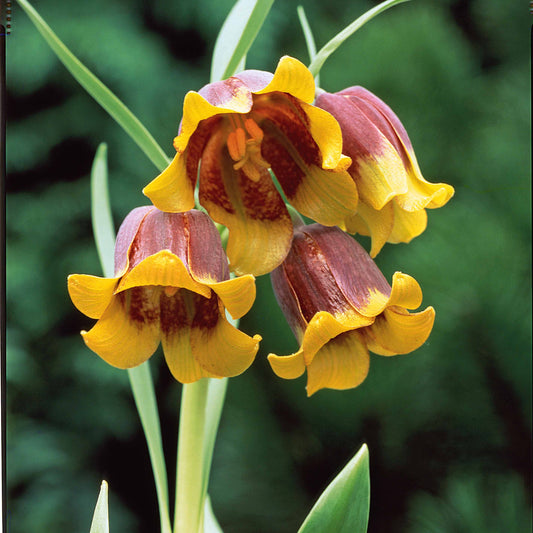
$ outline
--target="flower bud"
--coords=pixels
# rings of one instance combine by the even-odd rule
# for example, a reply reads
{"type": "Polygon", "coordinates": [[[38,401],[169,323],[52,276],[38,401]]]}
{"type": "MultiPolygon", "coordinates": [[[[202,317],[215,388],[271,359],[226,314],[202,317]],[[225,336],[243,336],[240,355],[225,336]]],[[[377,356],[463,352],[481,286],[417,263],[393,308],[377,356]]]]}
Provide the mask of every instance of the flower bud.
{"type": "Polygon", "coordinates": [[[332,114],[341,126],[343,141],[343,152],[353,160],[348,170],[358,188],[359,204],[357,214],[346,219],[346,227],[349,232],[372,236],[371,256],[375,257],[386,242],[393,243],[408,242],[425,230],[427,223],[426,208],[440,208],[454,195],[454,189],[449,185],[442,183],[429,183],[422,176],[411,142],[405,129],[395,113],[381,100],[363,87],[355,86],[333,94],[323,92],[316,98],[316,105],[332,114]]]}
{"type": "Polygon", "coordinates": [[[252,363],[258,348],[259,336],[251,338],[232,326],[226,319],[225,310],[235,319],[242,317],[251,307],[255,298],[255,278],[249,275],[229,280],[228,262],[215,226],[208,216],[196,210],[180,213],[164,213],[151,206],[135,208],[125,219],[118,232],[115,247],[115,278],[107,278],[75,274],[68,277],[69,293],[74,304],[82,313],[99,320],[89,332],[82,331],[83,338],[88,347],[110,364],[119,368],[131,368],[143,363],[153,354],[161,341],[167,364],[175,378],[182,383],[190,383],[205,377],[228,377],[240,374],[252,363]]]}
{"type": "Polygon", "coordinates": [[[409,313],[408,309],[417,309],[423,300],[419,284],[411,277],[399,272],[394,273],[392,288],[367,252],[352,238],[338,228],[314,225],[296,227],[292,247],[286,259],[271,275],[272,284],[279,304],[300,345],[298,352],[288,356],[269,355],[268,359],[275,373],[282,378],[291,379],[298,377],[308,370],[307,392],[309,396],[322,388],[345,389],[356,387],[365,379],[369,368],[369,350],[379,355],[393,355],[411,352],[423,344],[430,334],[434,320],[434,310],[431,306],[418,313],[409,313]]]}

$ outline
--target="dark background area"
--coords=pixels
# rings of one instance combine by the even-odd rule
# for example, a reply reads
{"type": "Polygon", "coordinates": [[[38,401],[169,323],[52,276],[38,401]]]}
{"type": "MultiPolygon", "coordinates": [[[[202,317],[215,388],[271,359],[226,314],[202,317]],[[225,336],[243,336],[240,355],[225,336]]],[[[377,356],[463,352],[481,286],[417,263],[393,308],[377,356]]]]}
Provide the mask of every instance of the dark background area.
{"type": "MultiPolygon", "coordinates": [[[[364,442],[369,445],[372,489],[369,533],[489,533],[531,531],[531,364],[530,23],[526,3],[495,0],[412,0],[374,19],[340,48],[321,70],[321,87],[331,92],[361,84],[385,100],[397,113],[409,132],[425,179],[453,184],[457,194],[444,209],[429,211],[428,231],[408,245],[387,245],[376,261],[389,280],[396,269],[413,275],[423,287],[424,304],[436,307],[437,319],[430,340],[414,354],[392,358],[372,356],[369,378],[350,392],[322,391],[307,399],[304,378],[284,382],[273,375],[266,361],[267,353],[289,354],[297,345],[272,296],[268,276],[259,278],[257,304],[241,323],[244,330],[264,337],[257,360],[244,375],[231,380],[214,458],[210,491],[214,509],[225,533],[295,533],[317,496],[364,442]]],[[[9,532],[88,531],[101,479],[109,481],[111,532],[151,532],[159,530],[155,492],[146,446],[125,373],[107,365],[85,347],[78,333],[93,323],[72,307],[65,286],[69,272],[101,274],[91,232],[89,174],[96,148],[101,141],[108,142],[111,198],[116,226],[132,208],[149,203],[140,191],[158,172],[130,139],[71,77],[16,3],[7,44],[7,338],[8,484],[7,517],[9,532]]],[[[185,93],[207,83],[215,37],[233,2],[229,0],[169,1],[81,1],[41,0],[36,7],[69,48],[123,100],[171,156],[185,93]]],[[[277,1],[248,57],[248,67],[273,71],[280,55],[288,54],[309,62],[293,1],[277,1]]],[[[159,351],[150,361],[157,389],[171,488],[173,484],[180,386],[172,380],[159,351]]],[[[302,1],[319,46],[374,4],[363,0],[302,1]]]]}

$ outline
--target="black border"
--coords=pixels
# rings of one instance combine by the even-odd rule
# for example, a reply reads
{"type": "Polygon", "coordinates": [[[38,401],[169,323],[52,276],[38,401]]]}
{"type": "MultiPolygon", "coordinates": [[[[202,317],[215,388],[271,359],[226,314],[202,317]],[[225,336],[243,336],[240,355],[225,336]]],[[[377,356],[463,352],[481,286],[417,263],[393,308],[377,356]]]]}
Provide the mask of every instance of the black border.
{"type": "Polygon", "coordinates": [[[5,315],[6,303],[6,211],[5,190],[6,168],[6,152],[5,137],[6,129],[5,106],[5,80],[6,52],[5,47],[6,31],[4,26],[0,24],[0,200],[0,290],[0,354],[0,459],[1,483],[1,508],[2,514],[1,531],[7,531],[6,486],[6,360],[6,320],[5,315]]]}

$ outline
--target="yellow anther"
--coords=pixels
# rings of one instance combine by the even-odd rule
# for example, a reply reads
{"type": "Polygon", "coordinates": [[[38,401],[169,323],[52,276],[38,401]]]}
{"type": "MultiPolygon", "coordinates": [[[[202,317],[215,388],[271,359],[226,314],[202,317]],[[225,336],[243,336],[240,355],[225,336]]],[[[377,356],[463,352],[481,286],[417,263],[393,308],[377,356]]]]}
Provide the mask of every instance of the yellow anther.
{"type": "Polygon", "coordinates": [[[247,118],[244,123],[245,128],[250,135],[254,141],[261,142],[263,138],[263,131],[252,118],[247,118]]]}

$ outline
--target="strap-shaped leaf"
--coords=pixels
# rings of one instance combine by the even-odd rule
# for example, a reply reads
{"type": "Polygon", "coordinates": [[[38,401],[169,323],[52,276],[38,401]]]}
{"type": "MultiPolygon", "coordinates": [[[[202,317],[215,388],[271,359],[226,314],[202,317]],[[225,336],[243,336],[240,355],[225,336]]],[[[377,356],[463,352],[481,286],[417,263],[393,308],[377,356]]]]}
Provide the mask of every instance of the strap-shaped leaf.
{"type": "Polygon", "coordinates": [[[392,7],[409,0],[387,0],[371,9],[358,18],[324,45],[311,62],[309,69],[315,78],[319,74],[320,70],[327,59],[342,43],[367,22],[377,15],[392,7]]]}
{"type": "Polygon", "coordinates": [[[114,273],[114,253],[115,234],[109,199],[108,188],[107,153],[107,144],[101,143],[98,148],[93,163],[91,173],[91,207],[94,238],[100,261],[105,277],[113,277],[114,273]]]}
{"type": "Polygon", "coordinates": [[[105,480],[102,482],[93,517],[90,530],[90,533],[109,533],[108,501],[108,486],[105,480]]]}
{"type": "Polygon", "coordinates": [[[265,19],[273,4],[274,0],[238,0],[230,12],[223,25],[216,40],[212,61],[211,72],[211,82],[218,81],[229,77],[236,73],[238,68],[256,37],[265,19]]]}
{"type": "Polygon", "coordinates": [[[34,8],[25,0],[17,0],[50,47],[72,75],[93,98],[104,108],[137,144],[160,171],[168,166],[169,160],[162,149],[138,118],[131,112],[117,96],[113,93],[84,65],[70,51],[51,29],[34,8]]]}
{"type": "Polygon", "coordinates": [[[367,531],[370,497],[369,460],[368,447],[364,444],[357,453],[330,484],[319,498],[297,533],[363,533],[367,531]]]}

